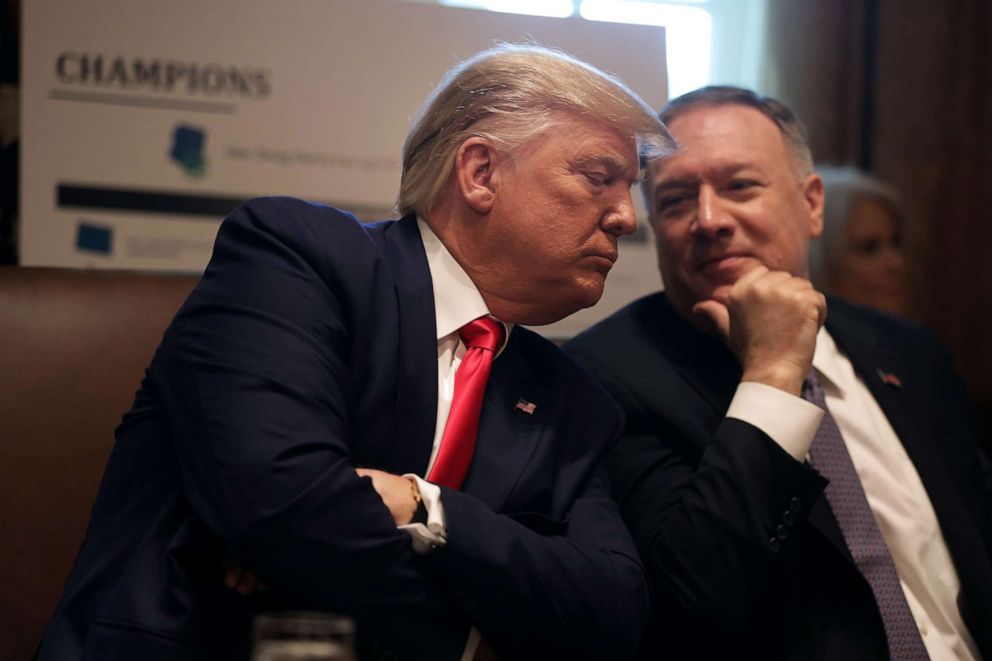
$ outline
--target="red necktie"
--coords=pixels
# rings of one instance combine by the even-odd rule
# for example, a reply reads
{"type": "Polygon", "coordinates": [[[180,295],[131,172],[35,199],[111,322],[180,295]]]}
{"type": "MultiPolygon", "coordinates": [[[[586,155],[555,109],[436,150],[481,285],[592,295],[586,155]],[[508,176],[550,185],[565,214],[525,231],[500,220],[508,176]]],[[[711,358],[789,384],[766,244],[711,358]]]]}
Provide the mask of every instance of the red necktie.
{"type": "Polygon", "coordinates": [[[437,457],[428,477],[428,481],[455,489],[459,489],[467,473],[474,450],[483,396],[495,353],[503,341],[504,328],[501,323],[489,317],[482,317],[467,324],[459,330],[459,335],[467,350],[455,374],[454,393],[449,415],[446,423],[437,457]]]}

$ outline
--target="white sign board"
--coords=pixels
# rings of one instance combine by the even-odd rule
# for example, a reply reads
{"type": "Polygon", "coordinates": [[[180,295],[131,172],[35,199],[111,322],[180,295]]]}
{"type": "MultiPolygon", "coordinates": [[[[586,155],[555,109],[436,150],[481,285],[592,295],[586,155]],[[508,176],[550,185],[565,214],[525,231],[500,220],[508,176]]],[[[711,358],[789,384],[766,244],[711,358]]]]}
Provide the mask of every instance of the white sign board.
{"type": "MultiPolygon", "coordinates": [[[[558,47],[619,76],[654,106],[662,105],[666,88],[663,28],[540,18],[387,0],[174,0],[167,2],[124,0],[32,0],[23,4],[23,41],[20,263],[24,264],[199,272],[205,266],[220,219],[242,200],[261,195],[290,195],[335,204],[368,219],[389,217],[398,186],[401,146],[413,114],[446,69],[459,60],[498,41],[533,41],[558,47]]],[[[626,300],[657,287],[653,251],[643,235],[628,244],[611,278],[609,297],[626,300]]]]}

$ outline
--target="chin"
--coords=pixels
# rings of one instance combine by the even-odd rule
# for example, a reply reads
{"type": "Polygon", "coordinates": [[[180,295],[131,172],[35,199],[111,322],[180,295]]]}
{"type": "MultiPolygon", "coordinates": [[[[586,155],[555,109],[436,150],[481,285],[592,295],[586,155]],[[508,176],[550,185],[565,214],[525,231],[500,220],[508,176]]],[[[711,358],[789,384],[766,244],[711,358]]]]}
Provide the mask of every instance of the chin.
{"type": "Polygon", "coordinates": [[[702,287],[693,290],[687,293],[686,297],[690,299],[693,304],[708,300],[714,300],[723,304],[728,302],[730,292],[733,286],[732,284],[725,284],[725,285],[702,287]]]}
{"type": "Polygon", "coordinates": [[[567,314],[571,314],[579,310],[591,307],[597,304],[602,297],[605,287],[605,278],[597,283],[591,284],[576,292],[572,299],[575,306],[576,307],[567,314]]]}
{"type": "Polygon", "coordinates": [[[600,287],[593,291],[572,292],[570,296],[564,294],[550,301],[548,305],[542,306],[539,310],[528,316],[528,319],[517,322],[532,326],[539,326],[554,323],[579,311],[594,306],[600,299],[604,289],[600,287]]]}

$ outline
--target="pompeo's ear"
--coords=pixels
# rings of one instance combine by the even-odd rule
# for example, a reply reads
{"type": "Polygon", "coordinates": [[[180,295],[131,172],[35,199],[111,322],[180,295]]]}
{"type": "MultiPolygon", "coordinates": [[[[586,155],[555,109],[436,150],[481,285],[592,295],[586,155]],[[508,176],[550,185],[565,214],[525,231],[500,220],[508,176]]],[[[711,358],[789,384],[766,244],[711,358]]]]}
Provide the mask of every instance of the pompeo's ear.
{"type": "Polygon", "coordinates": [[[489,142],[478,136],[473,136],[463,142],[457,151],[455,165],[455,176],[459,193],[466,204],[476,213],[485,214],[491,210],[495,202],[496,194],[493,173],[497,154],[489,142]]]}
{"type": "Polygon", "coordinates": [[[824,204],[824,186],[822,180],[819,175],[813,173],[808,175],[802,184],[802,191],[810,212],[810,219],[809,228],[811,237],[818,237],[822,234],[823,228],[824,204]]]}

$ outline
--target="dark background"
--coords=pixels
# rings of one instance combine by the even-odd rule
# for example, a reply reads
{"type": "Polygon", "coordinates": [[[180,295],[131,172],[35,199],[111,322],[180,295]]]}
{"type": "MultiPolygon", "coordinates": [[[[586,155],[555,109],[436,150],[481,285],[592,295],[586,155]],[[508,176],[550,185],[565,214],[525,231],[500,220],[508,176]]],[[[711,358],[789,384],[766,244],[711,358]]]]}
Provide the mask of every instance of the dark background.
{"type": "Polygon", "coordinates": [[[766,75],[776,86],[763,91],[780,97],[795,109],[807,125],[817,163],[856,164],[895,186],[903,195],[907,220],[907,262],[911,279],[913,316],[937,333],[951,349],[971,392],[986,449],[992,448],[992,210],[992,0],[829,0],[817,1],[769,0],[766,43],[766,75]]]}

